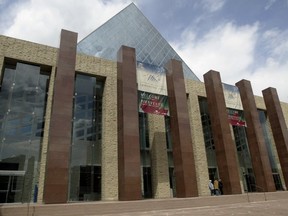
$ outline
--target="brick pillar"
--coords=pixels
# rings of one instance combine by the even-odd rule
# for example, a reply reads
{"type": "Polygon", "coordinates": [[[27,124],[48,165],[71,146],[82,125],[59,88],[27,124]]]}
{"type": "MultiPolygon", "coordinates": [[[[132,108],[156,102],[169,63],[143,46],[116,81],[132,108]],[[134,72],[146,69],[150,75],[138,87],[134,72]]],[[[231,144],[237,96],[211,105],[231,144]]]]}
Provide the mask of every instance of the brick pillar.
{"type": "Polygon", "coordinates": [[[287,188],[288,184],[288,138],[287,125],[286,125],[284,116],[276,89],[271,87],[262,91],[270,123],[278,155],[282,170],[286,186],[287,188]]]}
{"type": "Polygon", "coordinates": [[[189,121],[189,117],[187,100],[182,66],[182,62],[172,59],[166,64],[167,70],[167,86],[168,90],[169,104],[171,123],[171,131],[173,147],[173,151],[174,169],[176,181],[176,197],[187,197],[198,196],[198,192],[197,185],[195,165],[192,143],[191,132],[189,121]]]}
{"type": "Polygon", "coordinates": [[[169,173],[168,166],[168,160],[166,142],[165,123],[164,116],[162,115],[148,114],[150,146],[151,146],[151,161],[152,165],[151,167],[152,171],[152,175],[153,197],[156,198],[166,198],[170,197],[169,173]]]}
{"type": "Polygon", "coordinates": [[[232,138],[230,127],[228,120],[227,112],[226,107],[220,73],[216,71],[211,70],[204,75],[204,79],[209,113],[211,120],[211,125],[213,134],[213,138],[215,147],[216,157],[219,174],[224,186],[224,194],[241,194],[241,189],[236,152],[236,147],[235,143],[232,138]]]}
{"type": "Polygon", "coordinates": [[[50,125],[49,136],[45,182],[44,191],[44,196],[43,198],[45,203],[66,203],[68,198],[68,189],[69,171],[70,153],[72,122],[73,112],[72,114],[74,89],[75,67],[76,57],[77,33],[62,30],[57,64],[57,71],[55,79],[53,101],[50,125]]]}
{"type": "Polygon", "coordinates": [[[239,89],[240,94],[244,111],[244,115],[247,125],[247,136],[249,147],[255,179],[258,191],[275,191],[275,186],[272,174],[271,166],[269,160],[267,149],[266,149],[264,137],[260,122],[259,116],[256,105],[250,81],[246,80],[242,80],[238,82],[237,81],[236,85],[239,89]]]}
{"type": "Polygon", "coordinates": [[[138,108],[138,101],[136,77],[136,62],[135,49],[130,47],[122,46],[118,52],[117,79],[117,90],[118,98],[117,96],[118,110],[118,172],[119,194],[119,200],[138,200],[142,198],[141,191],[141,173],[140,150],[139,131],[138,108]]]}

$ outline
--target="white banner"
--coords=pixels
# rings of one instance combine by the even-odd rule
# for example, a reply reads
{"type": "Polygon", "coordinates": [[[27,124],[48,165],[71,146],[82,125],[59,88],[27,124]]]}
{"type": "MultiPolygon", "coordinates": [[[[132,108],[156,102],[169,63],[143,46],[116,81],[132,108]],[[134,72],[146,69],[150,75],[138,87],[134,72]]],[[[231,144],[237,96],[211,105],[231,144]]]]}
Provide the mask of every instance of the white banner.
{"type": "Polygon", "coordinates": [[[231,108],[237,110],[243,110],[242,103],[240,95],[238,88],[238,87],[232,85],[224,84],[223,82],[222,87],[223,85],[223,89],[225,100],[226,106],[227,108],[231,108]]]}
{"type": "Polygon", "coordinates": [[[138,90],[141,91],[158,94],[161,95],[167,95],[167,91],[166,76],[165,70],[163,67],[159,67],[151,65],[145,63],[137,62],[137,76],[138,90]]]}

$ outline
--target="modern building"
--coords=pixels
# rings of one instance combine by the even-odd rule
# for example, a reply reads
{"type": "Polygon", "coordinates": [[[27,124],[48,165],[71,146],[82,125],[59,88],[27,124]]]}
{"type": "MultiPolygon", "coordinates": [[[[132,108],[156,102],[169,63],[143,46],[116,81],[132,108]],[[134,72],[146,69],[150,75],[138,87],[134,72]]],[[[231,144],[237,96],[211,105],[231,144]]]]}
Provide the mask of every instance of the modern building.
{"type": "Polygon", "coordinates": [[[288,104],[280,101],[275,88],[263,89],[263,97],[254,96],[250,82],[243,79],[234,85],[222,84],[219,72],[211,71],[204,74],[204,82],[200,81],[167,42],[135,6],[131,4],[99,28],[77,44],[77,33],[65,30],[61,32],[60,47],[56,48],[4,36],[0,36],[0,58],[1,78],[0,103],[0,203],[36,202],[45,204],[105,200],[138,200],[148,198],[194,197],[211,195],[208,189],[209,180],[222,179],[224,194],[285,190],[288,184],[288,104]]]}

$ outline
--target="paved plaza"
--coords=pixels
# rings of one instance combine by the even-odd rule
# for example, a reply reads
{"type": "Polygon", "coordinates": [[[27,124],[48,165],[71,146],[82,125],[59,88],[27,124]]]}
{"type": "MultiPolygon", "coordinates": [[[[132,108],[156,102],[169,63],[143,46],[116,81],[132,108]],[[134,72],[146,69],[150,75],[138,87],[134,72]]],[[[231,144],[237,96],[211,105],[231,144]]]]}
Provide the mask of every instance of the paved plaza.
{"type": "Polygon", "coordinates": [[[208,196],[189,198],[149,199],[151,200],[127,201],[110,201],[90,202],[59,204],[51,204],[47,205],[39,204],[8,204],[0,206],[0,216],[84,216],[161,216],[214,216],[238,216],[242,215],[261,216],[275,215],[280,216],[288,215],[288,191],[281,191],[283,192],[259,193],[254,193],[235,195],[212,196],[208,196]]]}
{"type": "Polygon", "coordinates": [[[190,215],[197,216],[240,216],[240,215],[244,216],[248,215],[255,216],[268,216],[275,215],[279,216],[283,215],[288,216],[288,200],[278,200],[276,201],[267,201],[248,203],[234,204],[218,206],[212,206],[198,207],[177,209],[163,210],[154,211],[136,212],[125,213],[107,214],[103,214],[103,216],[161,216],[192,216],[190,215]]]}

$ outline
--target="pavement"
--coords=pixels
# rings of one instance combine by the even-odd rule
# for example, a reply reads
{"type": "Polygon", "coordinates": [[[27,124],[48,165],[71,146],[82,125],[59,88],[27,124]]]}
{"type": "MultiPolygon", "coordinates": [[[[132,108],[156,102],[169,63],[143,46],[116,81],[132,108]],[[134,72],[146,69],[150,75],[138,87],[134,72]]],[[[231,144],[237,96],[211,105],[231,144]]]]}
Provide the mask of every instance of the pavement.
{"type": "Polygon", "coordinates": [[[199,207],[187,208],[174,209],[151,211],[136,212],[126,213],[104,214],[102,215],[105,216],[163,216],[211,216],[244,216],[248,215],[255,216],[269,216],[273,215],[282,216],[288,216],[288,205],[287,200],[275,200],[273,201],[265,201],[249,203],[232,204],[228,205],[199,207]]]}
{"type": "Polygon", "coordinates": [[[128,201],[104,201],[75,203],[57,204],[6,204],[0,205],[0,216],[84,216],[161,216],[214,216],[238,216],[242,215],[264,216],[273,215],[282,216],[288,216],[288,191],[278,191],[280,192],[260,193],[254,193],[234,195],[212,196],[207,196],[188,198],[149,199],[148,200],[128,201]]]}

